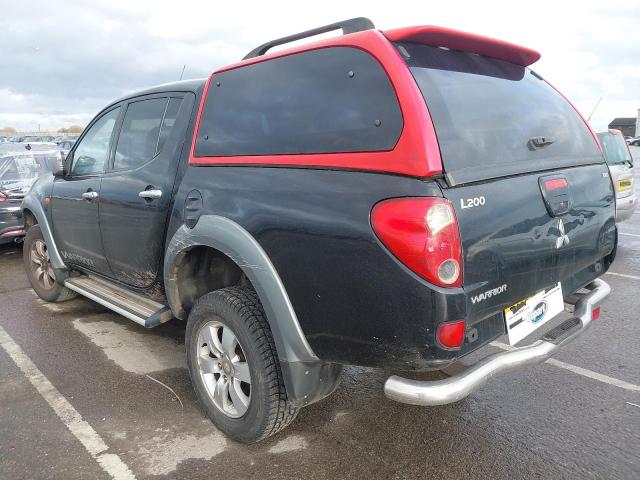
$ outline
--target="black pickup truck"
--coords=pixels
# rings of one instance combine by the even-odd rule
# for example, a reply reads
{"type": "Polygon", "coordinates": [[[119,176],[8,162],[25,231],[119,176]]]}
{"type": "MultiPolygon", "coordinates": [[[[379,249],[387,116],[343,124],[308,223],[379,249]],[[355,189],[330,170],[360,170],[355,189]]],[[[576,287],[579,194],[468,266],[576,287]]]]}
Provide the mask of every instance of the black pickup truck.
{"type": "Polygon", "coordinates": [[[392,375],[383,387],[388,398],[415,405],[436,405],[459,401],[498,372],[543,361],[595,320],[610,287],[598,278],[611,266],[617,245],[614,190],[598,139],[575,108],[529,65],[539,58],[537,51],[481,36],[428,25],[380,31],[367,19],[357,18],[268,42],[252,51],[239,63],[219,69],[207,79],[166,84],[116,100],[97,115],[52,176],[40,178],[21,204],[27,230],[23,259],[32,286],[41,298],[56,303],[79,293],[148,328],[176,318],[186,321],[186,351],[191,378],[200,404],[216,426],[235,440],[252,443],[275,433],[290,423],[300,408],[323,398],[335,390],[343,364],[353,364],[402,371],[441,370],[504,334],[512,345],[533,337],[533,343],[493,355],[444,380],[422,381],[392,375]],[[340,28],[344,34],[269,54],[270,48],[340,28]],[[541,336],[535,331],[566,308],[572,303],[573,316],[541,336]]]}

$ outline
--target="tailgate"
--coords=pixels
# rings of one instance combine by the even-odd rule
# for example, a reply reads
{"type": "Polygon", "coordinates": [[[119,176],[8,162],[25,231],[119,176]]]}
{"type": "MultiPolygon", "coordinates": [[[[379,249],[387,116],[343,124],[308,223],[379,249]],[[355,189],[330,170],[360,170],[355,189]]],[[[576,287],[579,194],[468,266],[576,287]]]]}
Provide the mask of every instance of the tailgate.
{"type": "Polygon", "coordinates": [[[469,320],[476,321],[494,314],[535,293],[561,282],[564,295],[570,294],[602,273],[595,265],[612,251],[615,243],[614,198],[611,181],[605,164],[600,164],[508,177],[477,184],[444,189],[445,196],[452,202],[457,214],[463,250],[463,282],[468,301],[469,320]],[[546,192],[548,200],[543,197],[546,182],[566,179],[566,187],[546,192]],[[567,213],[556,215],[553,209],[561,211],[563,206],[554,200],[553,194],[561,194],[560,201],[568,200],[567,213]]]}
{"type": "Polygon", "coordinates": [[[602,274],[609,262],[599,262],[613,251],[616,241],[614,192],[607,165],[594,134],[570,103],[538,74],[524,67],[486,56],[410,43],[397,45],[425,99],[437,136],[447,186],[442,191],[455,207],[463,251],[463,284],[467,297],[467,320],[473,323],[502,313],[503,309],[561,282],[564,296],[570,294],[602,274]]]}

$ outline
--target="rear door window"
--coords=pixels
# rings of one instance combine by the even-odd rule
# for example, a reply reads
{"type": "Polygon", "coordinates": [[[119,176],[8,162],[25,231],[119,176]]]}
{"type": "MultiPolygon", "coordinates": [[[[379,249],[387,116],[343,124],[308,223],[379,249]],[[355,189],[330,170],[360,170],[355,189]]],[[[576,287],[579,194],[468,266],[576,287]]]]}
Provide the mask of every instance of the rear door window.
{"type": "Polygon", "coordinates": [[[136,168],[152,159],[157,153],[161,127],[168,102],[167,97],[137,101],[129,104],[126,111],[117,144],[114,162],[114,170],[124,170],[136,168]]]}
{"type": "Polygon", "coordinates": [[[170,98],[163,119],[157,146],[156,153],[160,153],[162,150],[175,124],[183,98],[170,98]]]}
{"type": "Polygon", "coordinates": [[[384,70],[372,56],[358,49],[346,47],[335,47],[315,50],[274,59],[220,73],[212,77],[201,119],[196,146],[196,156],[222,156],[380,151],[393,149],[402,131],[402,116],[395,92],[384,70]]]}
{"type": "Polygon", "coordinates": [[[399,47],[424,97],[435,128],[448,181],[452,184],[457,184],[529,172],[602,162],[602,156],[590,131],[574,109],[561,95],[529,69],[510,63],[474,54],[417,44],[403,43],[399,47]]]}

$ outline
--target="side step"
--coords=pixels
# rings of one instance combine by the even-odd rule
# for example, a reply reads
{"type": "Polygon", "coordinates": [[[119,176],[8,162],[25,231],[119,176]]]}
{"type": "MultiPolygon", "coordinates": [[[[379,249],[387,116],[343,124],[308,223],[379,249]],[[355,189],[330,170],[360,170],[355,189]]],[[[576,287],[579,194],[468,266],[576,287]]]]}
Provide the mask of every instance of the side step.
{"type": "Polygon", "coordinates": [[[104,306],[147,328],[152,328],[172,319],[173,315],[169,307],[127,290],[121,287],[101,279],[91,276],[71,277],[64,282],[66,287],[104,306]]]}

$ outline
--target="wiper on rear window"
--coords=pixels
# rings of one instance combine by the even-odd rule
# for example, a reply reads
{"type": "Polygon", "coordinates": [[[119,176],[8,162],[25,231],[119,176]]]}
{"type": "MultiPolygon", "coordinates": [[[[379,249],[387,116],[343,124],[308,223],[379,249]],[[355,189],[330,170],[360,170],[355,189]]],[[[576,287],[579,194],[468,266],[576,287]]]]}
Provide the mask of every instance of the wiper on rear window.
{"type": "Polygon", "coordinates": [[[532,137],[528,140],[527,145],[530,150],[534,150],[545,147],[552,144],[555,140],[552,137],[538,136],[536,137],[532,137]]]}

